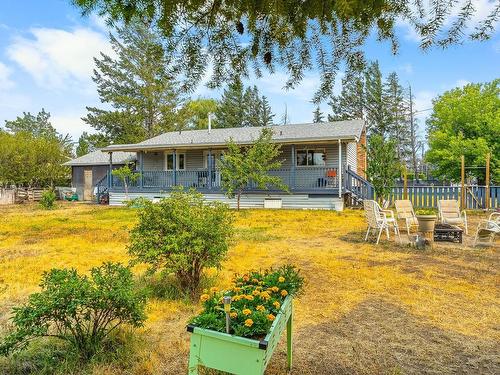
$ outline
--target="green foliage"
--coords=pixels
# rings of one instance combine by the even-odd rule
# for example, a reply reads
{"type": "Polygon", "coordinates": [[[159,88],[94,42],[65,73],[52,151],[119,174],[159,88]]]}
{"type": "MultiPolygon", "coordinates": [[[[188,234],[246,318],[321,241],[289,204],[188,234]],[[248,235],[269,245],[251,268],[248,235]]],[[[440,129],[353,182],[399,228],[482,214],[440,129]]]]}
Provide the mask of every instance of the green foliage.
{"type": "Polygon", "coordinates": [[[122,182],[124,187],[126,200],[128,200],[128,188],[129,184],[134,182],[137,181],[140,176],[140,174],[133,171],[129,163],[119,168],[112,170],[112,175],[118,177],[122,182]]]}
{"type": "Polygon", "coordinates": [[[222,186],[228,197],[237,197],[237,207],[240,208],[240,200],[243,190],[251,184],[260,189],[268,189],[272,186],[274,188],[284,190],[289,190],[279,176],[273,176],[269,174],[269,170],[281,168],[282,162],[277,159],[281,154],[281,149],[280,145],[272,142],[273,129],[264,128],[261,133],[253,145],[246,147],[240,147],[231,139],[227,145],[227,150],[220,162],[221,175],[222,179],[222,186]]]}
{"type": "Polygon", "coordinates": [[[320,109],[318,105],[313,113],[313,123],[320,123],[324,122],[323,114],[320,109]]]}
{"type": "Polygon", "coordinates": [[[56,195],[54,191],[55,190],[50,189],[46,190],[42,193],[41,198],[39,203],[41,207],[47,210],[49,210],[55,208],[56,195]]]}
{"type": "Polygon", "coordinates": [[[398,49],[398,39],[395,34],[397,22],[406,21],[421,38],[423,49],[437,44],[442,47],[465,40],[464,35],[479,39],[486,39],[494,33],[499,7],[495,6],[489,15],[479,15],[479,25],[471,32],[467,31],[468,21],[480,12],[467,1],[465,5],[447,0],[435,0],[429,8],[424,1],[403,0],[399,1],[387,0],[368,1],[364,0],[312,0],[308,1],[286,0],[281,1],[269,0],[253,1],[227,0],[214,1],[196,0],[150,0],[134,1],[112,0],[71,0],[86,14],[93,12],[108,17],[115,22],[132,22],[135,18],[154,22],[161,30],[165,38],[166,47],[173,62],[173,70],[186,77],[185,87],[191,89],[198,84],[206,72],[211,69],[211,79],[207,85],[212,88],[221,86],[236,76],[247,76],[251,73],[260,78],[265,70],[271,73],[281,69],[289,75],[286,87],[295,87],[310,68],[320,71],[320,85],[314,99],[316,101],[331,96],[338,70],[344,65],[354,67],[364,64],[364,46],[370,36],[375,34],[379,43],[390,41],[394,54],[398,49]]]}
{"type": "Polygon", "coordinates": [[[225,258],[232,233],[233,217],[227,206],[220,202],[205,202],[202,194],[198,193],[193,190],[186,192],[182,190],[176,190],[156,204],[149,202],[144,202],[144,206],[139,212],[139,222],[132,230],[128,250],[134,261],[149,264],[151,272],[160,271],[175,274],[183,289],[193,293],[198,288],[204,267],[220,267],[221,261],[225,258]]]}
{"type": "Polygon", "coordinates": [[[57,184],[64,184],[68,182],[69,168],[61,164],[67,161],[70,154],[66,148],[61,145],[60,140],[56,138],[36,137],[32,134],[24,131],[20,131],[12,134],[0,129],[0,185],[9,185],[14,184],[18,186],[40,187],[53,186],[57,184]]]}
{"type": "Polygon", "coordinates": [[[0,353],[6,355],[13,352],[25,349],[32,340],[42,337],[51,337],[63,340],[71,345],[78,353],[82,359],[88,359],[98,352],[107,338],[115,329],[124,324],[128,324],[134,327],[140,327],[146,318],[144,311],[146,302],[145,297],[134,288],[133,275],[129,269],[119,264],[106,263],[99,267],[92,268],[89,276],[78,274],[75,269],[53,269],[43,274],[40,286],[42,290],[29,296],[28,302],[24,305],[13,309],[13,322],[15,330],[4,338],[3,342],[0,346],[0,353]]]}
{"type": "Polygon", "coordinates": [[[208,98],[200,98],[196,99],[190,100],[183,106],[182,114],[185,120],[183,120],[184,128],[191,129],[204,129],[208,128],[208,117],[209,113],[215,113],[218,104],[216,100],[208,98]]]}
{"type": "Polygon", "coordinates": [[[78,144],[76,150],[76,156],[79,157],[85,155],[98,149],[106,146],[110,143],[108,139],[105,135],[101,134],[88,134],[87,132],[83,132],[78,141],[78,144]]]}
{"type": "MultiPolygon", "coordinates": [[[[465,155],[465,164],[470,167],[479,166],[485,166],[486,153],[491,152],[491,172],[492,180],[500,183],[500,78],[491,82],[482,84],[471,84],[448,91],[433,101],[433,112],[427,122],[429,149],[426,155],[426,160],[434,166],[433,175],[453,181],[460,181],[461,167],[461,155],[465,155]]],[[[476,168],[467,170],[467,175],[477,178],[480,183],[484,183],[485,177],[485,169],[476,168]]]]}
{"type": "Polygon", "coordinates": [[[226,328],[225,321],[225,313],[222,301],[223,296],[230,296],[232,301],[230,312],[232,333],[236,335],[251,338],[262,337],[266,335],[279,312],[282,304],[287,296],[293,296],[299,293],[303,283],[303,279],[298,270],[289,264],[275,270],[255,271],[242,275],[236,275],[233,288],[226,291],[219,292],[217,288],[212,288],[204,291],[200,298],[204,306],[204,312],[191,319],[191,323],[199,327],[224,332],[226,328]]]}
{"type": "Polygon", "coordinates": [[[417,215],[436,215],[436,212],[434,210],[430,209],[419,209],[415,211],[416,216],[417,215]]]}
{"type": "Polygon", "coordinates": [[[179,110],[182,100],[171,70],[169,66],[168,54],[162,42],[161,35],[158,29],[141,21],[134,21],[126,26],[118,27],[116,36],[110,34],[110,41],[117,58],[102,54],[99,59],[95,59],[96,68],[93,79],[97,86],[101,102],[105,104],[105,109],[87,106],[88,114],[83,120],[94,128],[110,143],[135,143],[175,129],[175,124],[181,122],[182,118],[179,110]]]}
{"type": "Polygon", "coordinates": [[[395,180],[400,174],[401,166],[397,157],[396,150],[396,143],[392,140],[386,140],[380,135],[376,134],[371,136],[367,152],[367,156],[368,164],[366,172],[368,179],[373,185],[375,193],[379,200],[385,199],[390,192],[395,180]]]}

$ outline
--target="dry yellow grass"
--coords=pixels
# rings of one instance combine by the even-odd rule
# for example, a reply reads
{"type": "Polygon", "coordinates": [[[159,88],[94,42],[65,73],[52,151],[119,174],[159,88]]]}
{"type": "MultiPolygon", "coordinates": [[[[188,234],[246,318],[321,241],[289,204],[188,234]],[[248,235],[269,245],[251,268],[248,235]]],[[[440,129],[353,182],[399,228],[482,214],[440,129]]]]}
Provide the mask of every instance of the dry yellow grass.
{"type": "MultiPolygon", "coordinates": [[[[500,356],[497,349],[500,339],[498,320],[500,314],[498,248],[474,249],[454,245],[438,246],[433,250],[419,251],[385,241],[379,246],[362,242],[364,221],[360,212],[290,211],[251,210],[237,213],[237,235],[226,262],[217,276],[219,287],[227,286],[233,273],[291,262],[300,267],[306,279],[305,291],[295,304],[295,362],[293,374],[373,373],[500,373],[500,356]]],[[[33,206],[0,207],[0,332],[7,327],[8,310],[36,289],[41,272],[54,267],[74,267],[82,271],[107,260],[127,262],[126,246],[129,230],[136,220],[134,210],[80,205],[65,205],[54,211],[42,211],[33,206]]],[[[189,339],[184,323],[200,308],[181,301],[151,300],[148,306],[149,319],[140,333],[145,342],[131,368],[95,367],[92,373],[176,374],[186,372],[189,339]]],[[[280,346],[267,374],[285,374],[284,346],[280,346]]]]}

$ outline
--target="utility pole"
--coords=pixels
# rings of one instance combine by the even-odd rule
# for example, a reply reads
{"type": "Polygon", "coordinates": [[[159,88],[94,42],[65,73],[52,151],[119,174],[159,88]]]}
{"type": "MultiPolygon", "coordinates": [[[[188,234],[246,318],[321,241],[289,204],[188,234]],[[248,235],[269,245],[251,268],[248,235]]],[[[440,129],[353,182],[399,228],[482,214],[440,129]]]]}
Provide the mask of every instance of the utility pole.
{"type": "Polygon", "coordinates": [[[489,188],[490,182],[490,163],[491,153],[489,152],[486,157],[486,167],[485,186],[485,206],[486,210],[488,210],[490,205],[490,186],[489,188]]]}
{"type": "Polygon", "coordinates": [[[417,158],[418,146],[416,142],[416,131],[414,122],[413,101],[411,86],[409,83],[409,89],[410,123],[410,135],[411,139],[412,157],[412,163],[414,175],[414,179],[418,181],[418,173],[417,169],[418,167],[417,162],[417,158]]]}

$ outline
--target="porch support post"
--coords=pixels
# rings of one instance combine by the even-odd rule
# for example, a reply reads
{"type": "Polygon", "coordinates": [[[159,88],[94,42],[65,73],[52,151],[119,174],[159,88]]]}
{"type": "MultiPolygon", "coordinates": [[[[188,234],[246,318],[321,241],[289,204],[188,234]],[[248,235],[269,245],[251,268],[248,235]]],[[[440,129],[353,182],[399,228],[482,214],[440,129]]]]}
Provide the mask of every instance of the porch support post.
{"type": "Polygon", "coordinates": [[[108,180],[108,190],[111,189],[112,185],[112,173],[113,167],[112,154],[114,153],[110,152],[109,153],[109,163],[108,180]]]}
{"type": "Polygon", "coordinates": [[[296,166],[296,155],[295,146],[293,143],[291,146],[291,169],[290,184],[291,184],[290,188],[293,189],[295,188],[295,184],[296,166]]]}
{"type": "Polygon", "coordinates": [[[139,179],[139,186],[142,190],[143,186],[143,180],[144,162],[144,153],[145,152],[141,151],[138,153],[139,165],[139,174],[140,172],[139,179]]]}
{"type": "Polygon", "coordinates": [[[177,155],[176,150],[173,150],[173,185],[176,186],[177,184],[177,155]]]}
{"type": "Polygon", "coordinates": [[[208,189],[212,189],[212,153],[210,148],[208,151],[207,167],[208,169],[208,189]]]}
{"type": "Polygon", "coordinates": [[[340,199],[342,196],[342,144],[340,138],[338,141],[338,166],[339,164],[338,171],[338,193],[340,199]]]}

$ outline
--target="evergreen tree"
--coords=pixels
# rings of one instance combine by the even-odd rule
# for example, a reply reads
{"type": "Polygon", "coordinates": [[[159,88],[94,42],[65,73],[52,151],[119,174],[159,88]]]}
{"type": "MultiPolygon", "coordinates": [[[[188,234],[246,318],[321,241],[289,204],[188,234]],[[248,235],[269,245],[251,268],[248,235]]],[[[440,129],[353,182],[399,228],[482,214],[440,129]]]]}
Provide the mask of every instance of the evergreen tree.
{"type": "Polygon", "coordinates": [[[233,80],[224,91],[215,113],[217,118],[216,125],[217,128],[231,128],[244,126],[246,113],[245,98],[243,84],[240,78],[233,80]]]}
{"type": "Polygon", "coordinates": [[[100,148],[107,146],[109,143],[107,138],[105,135],[97,133],[98,134],[88,134],[87,132],[83,132],[78,141],[78,144],[76,149],[76,153],[77,157],[83,156],[100,148]]]}
{"type": "Polygon", "coordinates": [[[332,110],[332,114],[328,114],[328,121],[337,121],[355,119],[361,119],[365,118],[365,90],[364,75],[363,71],[348,70],[345,76],[342,80],[342,88],[339,96],[333,96],[328,104],[329,104],[332,110]]]}
{"type": "Polygon", "coordinates": [[[318,105],[313,113],[313,123],[320,123],[324,122],[324,119],[323,114],[320,109],[318,105]]]}
{"type": "Polygon", "coordinates": [[[258,90],[256,86],[246,88],[244,96],[244,113],[245,111],[243,126],[262,126],[261,122],[262,110],[262,105],[258,90]]]}
{"type": "Polygon", "coordinates": [[[94,59],[96,66],[93,79],[98,88],[98,93],[102,102],[106,104],[105,109],[91,107],[87,107],[88,113],[83,120],[106,137],[108,142],[121,143],[135,143],[155,136],[164,132],[174,130],[179,119],[178,110],[181,103],[180,94],[173,79],[169,73],[169,62],[158,31],[140,21],[136,21],[126,26],[117,28],[117,36],[110,35],[111,44],[117,56],[116,59],[101,52],[101,59],[94,59]]]}
{"type": "Polygon", "coordinates": [[[384,83],[384,103],[386,115],[388,133],[388,137],[395,141],[398,159],[402,163],[406,163],[411,155],[411,135],[409,119],[409,110],[407,101],[405,99],[405,92],[402,86],[400,85],[397,73],[391,72],[384,83]]]}
{"type": "Polygon", "coordinates": [[[365,72],[365,103],[366,113],[367,129],[369,134],[374,133],[379,134],[385,137],[389,135],[386,106],[385,108],[382,76],[378,62],[371,62],[365,72]]]}
{"type": "Polygon", "coordinates": [[[260,115],[260,126],[269,126],[273,125],[273,119],[275,115],[275,114],[272,113],[272,110],[266,97],[267,96],[262,96],[261,101],[261,107],[262,107],[260,115]]]}

